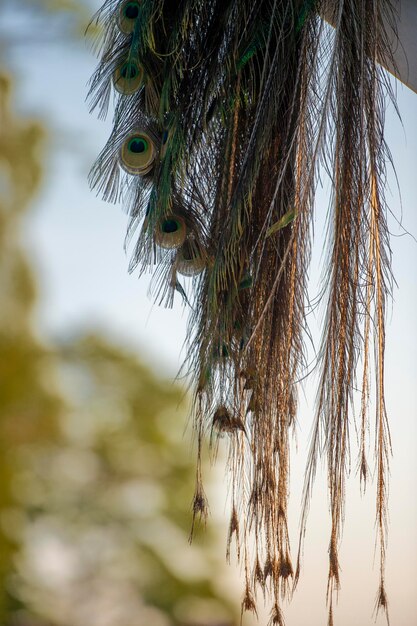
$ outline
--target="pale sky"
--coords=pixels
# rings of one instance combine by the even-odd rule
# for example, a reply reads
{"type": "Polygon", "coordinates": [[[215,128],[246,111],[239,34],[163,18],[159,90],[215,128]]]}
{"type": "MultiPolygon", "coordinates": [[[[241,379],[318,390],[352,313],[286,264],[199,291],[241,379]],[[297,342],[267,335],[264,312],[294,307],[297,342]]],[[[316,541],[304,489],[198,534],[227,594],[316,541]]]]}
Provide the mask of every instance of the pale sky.
{"type": "MultiPolygon", "coordinates": [[[[16,104],[24,114],[40,117],[55,129],[48,138],[48,163],[43,188],[34,205],[25,233],[25,244],[40,280],[41,303],[35,321],[37,332],[46,342],[84,330],[99,331],[123,343],[165,376],[174,376],[182,360],[187,315],[180,305],[171,310],[159,309],[147,298],[147,281],[127,274],[128,260],[122,248],[127,219],[120,206],[105,204],[88,189],[87,171],[108,137],[111,119],[104,123],[89,115],[85,104],[86,84],[95,66],[95,60],[87,45],[50,42],[34,44],[30,42],[14,47],[13,65],[17,72],[16,104]]],[[[394,293],[393,304],[388,309],[386,371],[387,402],[392,432],[394,455],[391,466],[390,527],[387,562],[387,584],[391,609],[391,626],[417,626],[417,404],[416,399],[417,377],[417,245],[410,235],[397,236],[402,231],[391,218],[393,267],[398,286],[394,293]]],[[[346,523],[341,553],[342,585],[335,617],[337,626],[370,626],[377,587],[378,559],[373,567],[374,541],[374,504],[375,486],[371,485],[365,497],[359,497],[359,480],[353,469],[349,484],[346,523]]],[[[329,516],[323,473],[317,482],[307,531],[304,574],[293,602],[286,610],[287,626],[326,626],[325,602],[329,516]]],[[[391,108],[387,114],[386,135],[394,158],[402,196],[401,208],[394,178],[388,179],[392,191],[388,195],[393,214],[417,238],[417,95],[399,85],[398,102],[403,122],[402,127],[391,108]]],[[[302,477],[313,414],[314,389],[312,381],[305,386],[306,401],[302,399],[299,416],[298,451],[292,455],[291,534],[295,554],[302,477]]],[[[326,194],[320,191],[317,203],[316,238],[316,257],[320,256],[324,214],[327,209],[326,194]]],[[[352,466],[356,465],[354,444],[352,466]]],[[[317,272],[312,271],[312,279],[317,281],[317,272]]],[[[385,623],[381,616],[377,624],[385,623]]]]}

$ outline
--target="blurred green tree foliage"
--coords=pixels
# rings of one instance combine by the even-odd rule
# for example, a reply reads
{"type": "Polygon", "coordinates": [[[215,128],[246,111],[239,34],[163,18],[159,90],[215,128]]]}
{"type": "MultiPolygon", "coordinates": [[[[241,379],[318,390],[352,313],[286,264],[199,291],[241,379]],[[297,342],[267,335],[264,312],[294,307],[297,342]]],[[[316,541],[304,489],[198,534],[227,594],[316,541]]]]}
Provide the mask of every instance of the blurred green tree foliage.
{"type": "Polygon", "coordinates": [[[234,623],[233,589],[228,588],[223,552],[217,547],[213,528],[206,531],[190,546],[188,542],[194,467],[188,439],[183,436],[185,408],[182,393],[177,386],[157,378],[134,357],[92,335],[66,344],[54,356],[54,369],[66,407],[61,416],[61,441],[34,450],[33,446],[27,450],[21,482],[30,515],[18,569],[17,586],[21,599],[53,624],[65,626],[146,626],[225,626],[234,623]]]}
{"type": "MultiPolygon", "coordinates": [[[[19,243],[18,233],[23,215],[39,185],[41,174],[39,151],[43,132],[39,124],[15,119],[11,113],[10,100],[10,81],[6,75],[0,75],[0,308],[0,491],[1,527],[8,526],[15,531],[15,524],[10,524],[13,502],[13,481],[16,470],[16,455],[19,448],[40,440],[52,440],[56,434],[56,421],[61,401],[49,390],[46,375],[45,352],[35,339],[31,327],[31,315],[35,297],[35,291],[29,265],[19,243]]],[[[16,540],[14,532],[7,534],[0,532],[0,623],[4,623],[12,601],[5,578],[12,568],[12,555],[16,540]]]]}

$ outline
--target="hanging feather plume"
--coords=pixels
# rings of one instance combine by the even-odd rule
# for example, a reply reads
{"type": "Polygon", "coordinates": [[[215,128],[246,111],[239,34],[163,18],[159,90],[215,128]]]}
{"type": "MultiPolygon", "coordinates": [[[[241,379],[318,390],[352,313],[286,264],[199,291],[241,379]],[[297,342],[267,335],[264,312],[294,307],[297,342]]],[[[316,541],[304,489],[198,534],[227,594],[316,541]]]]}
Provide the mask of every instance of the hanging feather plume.
{"type": "Polygon", "coordinates": [[[90,174],[91,185],[109,201],[122,201],[131,218],[126,244],[138,233],[129,270],[152,271],[151,293],[157,302],[171,306],[177,291],[190,309],[186,366],[195,382],[194,425],[197,438],[197,482],[193,505],[194,517],[207,517],[207,503],[202,482],[201,453],[206,436],[215,455],[219,437],[228,437],[232,503],[228,549],[233,538],[246,575],[242,609],[255,611],[258,587],[273,597],[271,624],[284,624],[281,605],[300,575],[302,546],[313,480],[321,448],[327,455],[332,524],[330,541],[328,590],[329,624],[333,624],[333,599],[340,582],[338,554],[344,513],[345,484],[349,463],[349,430],[358,366],[363,363],[360,459],[361,478],[366,481],[370,358],[372,331],[375,345],[376,403],[377,518],[381,559],[378,608],[387,609],[384,575],[386,536],[387,474],[390,441],[384,398],[384,309],[392,284],[384,186],[389,154],[383,136],[384,100],[393,96],[377,60],[393,63],[385,25],[396,26],[390,0],[345,0],[341,2],[314,0],[186,0],[177,3],[166,0],[107,0],[95,18],[103,28],[99,63],[89,90],[90,105],[104,118],[113,93],[116,102],[112,133],[90,174]],[[320,380],[315,423],[307,469],[297,568],[293,568],[288,531],[289,445],[297,414],[297,382],[305,366],[306,298],[315,190],[320,164],[324,163],[332,183],[325,299],[327,308],[326,325],[319,357],[320,380]],[[184,288],[178,277],[192,278],[184,288]],[[323,15],[335,26],[333,30],[323,21],[323,15]]]}

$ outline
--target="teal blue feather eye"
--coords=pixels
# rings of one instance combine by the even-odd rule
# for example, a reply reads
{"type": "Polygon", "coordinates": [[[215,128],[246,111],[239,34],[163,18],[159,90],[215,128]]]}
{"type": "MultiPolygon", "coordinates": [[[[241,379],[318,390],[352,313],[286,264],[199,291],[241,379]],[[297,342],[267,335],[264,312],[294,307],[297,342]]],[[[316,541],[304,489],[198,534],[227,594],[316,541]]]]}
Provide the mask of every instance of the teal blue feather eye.
{"type": "Polygon", "coordinates": [[[165,218],[161,219],[155,230],[155,242],[161,247],[167,249],[173,249],[181,247],[185,241],[187,233],[186,225],[184,219],[178,215],[170,215],[165,218]]]}
{"type": "Polygon", "coordinates": [[[174,219],[163,220],[161,227],[162,231],[167,234],[176,232],[180,229],[180,225],[178,221],[174,219]]]}
{"type": "Polygon", "coordinates": [[[139,12],[139,7],[137,2],[128,2],[125,6],[123,10],[124,17],[131,20],[135,20],[138,16],[139,12]]]}
{"type": "Polygon", "coordinates": [[[140,9],[140,4],[139,0],[130,0],[123,3],[122,4],[119,10],[118,20],[118,24],[121,31],[125,34],[131,34],[134,30],[137,18],[139,17],[140,9]]]}
{"type": "Polygon", "coordinates": [[[137,68],[135,64],[129,63],[125,63],[122,67],[120,71],[120,76],[126,79],[131,79],[135,78],[138,74],[138,72],[137,68]]]}
{"type": "Polygon", "coordinates": [[[153,167],[156,156],[156,151],[155,144],[146,132],[142,131],[137,131],[128,136],[122,145],[120,153],[120,164],[128,173],[142,175],[149,173],[153,167]]]}
{"type": "Polygon", "coordinates": [[[142,67],[137,63],[133,61],[128,61],[121,64],[115,71],[113,75],[113,83],[116,90],[123,95],[130,95],[134,93],[142,86],[144,73],[142,67]]]}
{"type": "Polygon", "coordinates": [[[141,138],[134,138],[129,141],[128,146],[128,151],[133,153],[136,154],[140,154],[146,152],[148,148],[148,144],[146,140],[144,138],[140,137],[141,138]]]}

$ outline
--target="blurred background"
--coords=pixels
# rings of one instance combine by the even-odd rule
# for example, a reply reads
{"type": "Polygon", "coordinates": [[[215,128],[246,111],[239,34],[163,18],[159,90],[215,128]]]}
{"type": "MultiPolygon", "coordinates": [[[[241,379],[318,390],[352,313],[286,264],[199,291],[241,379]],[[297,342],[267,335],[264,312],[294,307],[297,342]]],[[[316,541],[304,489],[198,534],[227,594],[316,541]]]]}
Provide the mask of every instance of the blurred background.
{"type": "MultiPolygon", "coordinates": [[[[122,248],[128,218],[118,206],[107,205],[89,191],[87,172],[109,134],[111,119],[101,123],[89,114],[84,98],[96,62],[84,29],[101,0],[0,0],[0,626],[233,626],[240,623],[239,567],[225,564],[227,494],[222,453],[215,468],[207,462],[206,479],[211,511],[208,525],[189,546],[195,456],[187,423],[188,399],[185,380],[174,381],[184,356],[186,312],[179,301],[172,309],[157,309],[147,296],[148,283],[127,273],[128,258],[122,248]]],[[[391,106],[387,111],[387,139],[393,154],[401,195],[392,172],[389,181],[394,275],[398,283],[388,315],[386,383],[394,452],[391,467],[390,522],[387,569],[391,622],[394,626],[417,626],[417,405],[416,398],[417,320],[417,206],[417,95],[397,84],[401,122],[391,106]]],[[[373,564],[375,540],[374,484],[360,497],[354,444],[342,557],[342,587],[335,619],[338,626],[370,626],[377,587],[377,562],[373,564]]],[[[288,626],[324,626],[329,520],[325,469],[317,479],[306,538],[304,575],[291,604],[285,608],[288,626]]],[[[291,534],[295,551],[303,474],[314,406],[314,375],[302,387],[297,440],[292,453],[291,534]]],[[[317,195],[316,242],[311,273],[313,296],[318,290],[328,190],[325,185],[317,195]]],[[[319,338],[320,315],[310,320],[313,337],[319,338]]],[[[262,626],[267,622],[268,604],[258,620],[262,626]]],[[[254,623],[249,615],[243,624],[254,623]]]]}

